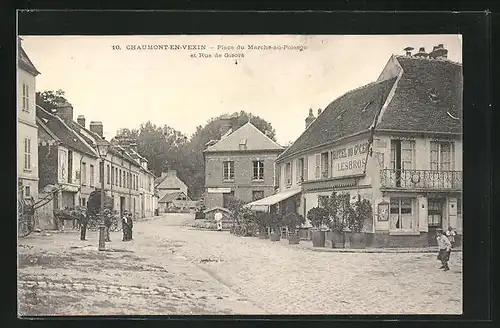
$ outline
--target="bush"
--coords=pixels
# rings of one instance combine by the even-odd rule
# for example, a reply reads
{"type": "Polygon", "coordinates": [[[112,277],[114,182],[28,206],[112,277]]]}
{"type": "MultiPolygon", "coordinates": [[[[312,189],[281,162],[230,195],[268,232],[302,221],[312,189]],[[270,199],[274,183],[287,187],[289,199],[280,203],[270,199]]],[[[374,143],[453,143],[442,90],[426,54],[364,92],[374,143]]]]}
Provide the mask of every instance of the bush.
{"type": "Polygon", "coordinates": [[[288,226],[289,231],[295,231],[296,227],[301,225],[305,223],[305,218],[297,213],[292,212],[287,214],[283,217],[283,223],[287,228],[288,226]]]}
{"type": "Polygon", "coordinates": [[[372,205],[370,201],[366,199],[362,200],[361,200],[360,196],[354,205],[352,206],[351,213],[349,220],[349,228],[354,232],[362,232],[365,223],[367,219],[373,218],[373,212],[372,205]]]}
{"type": "Polygon", "coordinates": [[[328,211],[324,208],[320,207],[314,207],[309,210],[307,214],[307,219],[310,221],[312,226],[318,229],[325,224],[329,224],[329,215],[328,211]]]}
{"type": "Polygon", "coordinates": [[[268,220],[268,225],[271,229],[275,229],[279,228],[282,224],[282,217],[277,214],[272,213],[268,213],[268,217],[267,222],[268,220]]]}
{"type": "Polygon", "coordinates": [[[257,212],[255,213],[254,214],[254,221],[258,228],[258,229],[262,231],[263,230],[269,225],[269,220],[270,220],[269,216],[270,214],[266,212],[257,212]]]}
{"type": "Polygon", "coordinates": [[[327,201],[325,208],[328,212],[329,218],[328,224],[331,230],[335,232],[343,232],[347,225],[349,214],[350,216],[350,196],[348,193],[344,193],[338,194],[334,191],[327,201]]]}

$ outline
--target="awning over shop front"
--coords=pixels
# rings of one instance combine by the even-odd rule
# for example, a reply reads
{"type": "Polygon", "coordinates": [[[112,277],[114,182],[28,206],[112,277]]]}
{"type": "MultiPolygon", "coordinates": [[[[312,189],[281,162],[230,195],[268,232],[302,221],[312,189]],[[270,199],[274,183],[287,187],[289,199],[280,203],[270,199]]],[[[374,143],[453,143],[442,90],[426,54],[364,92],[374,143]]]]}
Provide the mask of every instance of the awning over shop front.
{"type": "Polygon", "coordinates": [[[284,191],[253,202],[246,204],[245,207],[253,210],[262,211],[267,211],[270,205],[274,205],[282,201],[298,194],[301,192],[301,188],[295,188],[289,189],[284,191]]]}

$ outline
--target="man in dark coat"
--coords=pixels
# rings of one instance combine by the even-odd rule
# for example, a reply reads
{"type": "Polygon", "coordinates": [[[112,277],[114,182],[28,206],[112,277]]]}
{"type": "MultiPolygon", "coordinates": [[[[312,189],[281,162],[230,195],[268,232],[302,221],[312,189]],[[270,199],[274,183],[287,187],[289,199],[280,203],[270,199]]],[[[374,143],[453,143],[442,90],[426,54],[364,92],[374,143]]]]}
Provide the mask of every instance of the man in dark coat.
{"type": "Polygon", "coordinates": [[[105,241],[107,242],[111,242],[110,237],[110,228],[112,223],[111,216],[111,212],[107,209],[105,209],[104,212],[104,216],[105,234],[106,236],[105,241]]]}
{"type": "Polygon", "coordinates": [[[80,240],[84,241],[85,239],[86,241],[86,232],[88,221],[88,216],[85,208],[84,208],[80,211],[79,216],[79,223],[81,231],[80,240]]]}
{"type": "Polygon", "coordinates": [[[122,219],[122,223],[123,241],[128,241],[128,231],[129,229],[128,214],[126,210],[123,213],[122,219]]]}
{"type": "Polygon", "coordinates": [[[128,240],[132,240],[133,225],[133,221],[132,214],[130,213],[128,213],[128,240]]]}

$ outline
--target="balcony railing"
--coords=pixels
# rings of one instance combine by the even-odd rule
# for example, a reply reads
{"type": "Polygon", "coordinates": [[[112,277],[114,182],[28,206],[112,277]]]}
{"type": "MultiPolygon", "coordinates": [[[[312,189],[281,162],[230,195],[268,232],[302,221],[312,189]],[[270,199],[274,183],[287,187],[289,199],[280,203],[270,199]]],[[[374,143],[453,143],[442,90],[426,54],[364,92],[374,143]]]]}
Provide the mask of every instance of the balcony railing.
{"type": "Polygon", "coordinates": [[[462,171],[446,171],[424,170],[405,170],[383,169],[381,171],[381,184],[382,188],[413,189],[462,189],[462,171]]]}

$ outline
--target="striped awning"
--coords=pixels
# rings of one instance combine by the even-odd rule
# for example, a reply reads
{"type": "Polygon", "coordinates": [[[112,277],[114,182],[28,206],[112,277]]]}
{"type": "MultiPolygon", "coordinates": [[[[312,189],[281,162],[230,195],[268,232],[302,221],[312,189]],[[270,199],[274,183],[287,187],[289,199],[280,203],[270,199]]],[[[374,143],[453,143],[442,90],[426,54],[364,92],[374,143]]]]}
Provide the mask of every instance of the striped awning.
{"type": "Polygon", "coordinates": [[[269,207],[300,193],[302,189],[300,188],[292,188],[294,189],[289,189],[256,201],[246,204],[245,207],[253,210],[262,211],[267,211],[269,207]]]}

